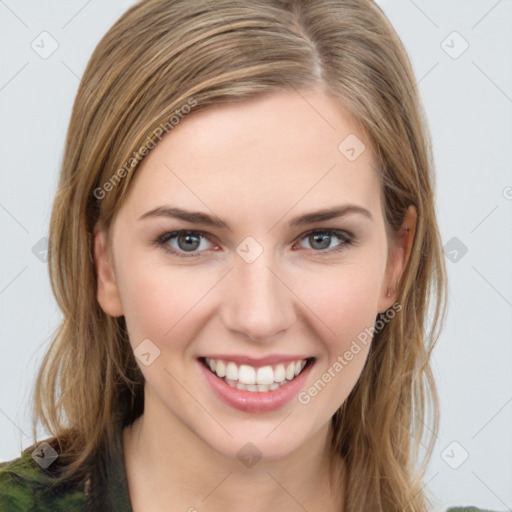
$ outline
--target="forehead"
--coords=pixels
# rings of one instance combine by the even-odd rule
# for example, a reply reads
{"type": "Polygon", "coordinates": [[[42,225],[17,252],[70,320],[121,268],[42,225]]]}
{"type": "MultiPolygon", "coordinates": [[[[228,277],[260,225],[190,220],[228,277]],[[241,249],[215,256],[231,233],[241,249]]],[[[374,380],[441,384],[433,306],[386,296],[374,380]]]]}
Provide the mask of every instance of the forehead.
{"type": "Polygon", "coordinates": [[[257,209],[261,220],[265,215],[269,220],[301,203],[304,208],[310,203],[317,207],[319,202],[342,204],[343,200],[358,201],[368,207],[380,198],[380,185],[370,142],[366,137],[359,123],[346,112],[340,102],[317,91],[299,92],[279,91],[239,102],[213,105],[202,111],[189,114],[150,151],[136,171],[127,202],[138,214],[148,207],[171,202],[205,210],[205,206],[221,208],[227,213],[238,214],[238,207],[242,205],[249,209],[257,209]]]}

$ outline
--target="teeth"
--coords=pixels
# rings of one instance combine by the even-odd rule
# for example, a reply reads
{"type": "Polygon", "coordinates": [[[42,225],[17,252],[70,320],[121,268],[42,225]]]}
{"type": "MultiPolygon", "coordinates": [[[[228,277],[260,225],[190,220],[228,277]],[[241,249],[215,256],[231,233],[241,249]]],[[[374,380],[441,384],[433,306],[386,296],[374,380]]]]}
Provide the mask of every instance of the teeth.
{"type": "Polygon", "coordinates": [[[264,366],[266,367],[262,367],[257,370],[256,380],[259,385],[269,385],[273,383],[274,383],[274,373],[271,367],[272,366],[264,366]]]}
{"type": "MultiPolygon", "coordinates": [[[[256,385],[256,371],[253,367],[246,365],[241,365],[238,370],[238,380],[242,383],[248,385],[256,385]]],[[[234,363],[228,363],[235,365],[234,363]]]]}
{"type": "Polygon", "coordinates": [[[295,374],[295,363],[292,362],[291,364],[290,362],[286,369],[285,376],[287,380],[291,380],[294,378],[295,374]]]}
{"type": "Polygon", "coordinates": [[[287,382],[292,380],[300,374],[306,364],[306,360],[293,361],[285,365],[280,363],[273,367],[269,365],[257,369],[249,365],[242,364],[238,367],[235,362],[228,362],[221,360],[216,360],[205,358],[207,366],[220,378],[224,378],[228,384],[239,389],[263,392],[276,389],[287,382]]]}
{"type": "Polygon", "coordinates": [[[255,392],[265,392],[274,390],[285,384],[285,382],[281,383],[274,383],[270,385],[257,384],[253,385],[247,385],[242,383],[237,380],[226,379],[225,382],[232,387],[242,390],[250,391],[255,392]]]}
{"type": "MultiPolygon", "coordinates": [[[[239,375],[238,368],[236,364],[232,362],[229,362],[226,367],[226,379],[234,380],[238,380],[239,375]]],[[[220,375],[216,372],[219,377],[223,377],[220,375]]]]}
{"type": "Polygon", "coordinates": [[[212,372],[213,370],[218,376],[222,378],[226,375],[226,367],[225,363],[221,360],[216,361],[214,360],[210,360],[208,361],[213,361],[215,368],[212,368],[212,372]]]}
{"type": "Polygon", "coordinates": [[[285,368],[283,364],[278,364],[274,372],[274,376],[275,382],[281,382],[285,380],[285,368]]]}

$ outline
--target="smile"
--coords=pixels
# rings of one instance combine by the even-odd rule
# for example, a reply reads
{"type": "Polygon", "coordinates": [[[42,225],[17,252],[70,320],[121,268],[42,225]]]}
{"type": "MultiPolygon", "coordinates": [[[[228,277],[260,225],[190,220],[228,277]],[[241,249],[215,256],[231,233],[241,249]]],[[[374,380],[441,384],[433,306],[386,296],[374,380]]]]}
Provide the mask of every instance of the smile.
{"type": "Polygon", "coordinates": [[[236,356],[236,362],[226,355],[222,356],[212,357],[201,357],[197,360],[206,384],[216,397],[234,409],[250,413],[261,413],[275,411],[292,401],[304,387],[309,374],[315,363],[315,357],[302,358],[278,357],[270,357],[257,361],[248,357],[236,356]]]}
{"type": "Polygon", "coordinates": [[[307,359],[293,361],[283,364],[269,365],[257,368],[250,365],[244,364],[238,365],[234,362],[217,359],[203,358],[210,370],[232,387],[242,390],[254,392],[266,392],[274,390],[292,380],[299,375],[307,364],[307,359]]]}

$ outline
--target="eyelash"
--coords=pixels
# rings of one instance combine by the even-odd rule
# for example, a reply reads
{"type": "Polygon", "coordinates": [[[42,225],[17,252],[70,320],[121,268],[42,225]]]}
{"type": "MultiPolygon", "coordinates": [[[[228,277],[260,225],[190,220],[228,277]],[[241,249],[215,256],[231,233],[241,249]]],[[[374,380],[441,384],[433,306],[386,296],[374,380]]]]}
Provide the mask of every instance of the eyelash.
{"type": "MultiPolygon", "coordinates": [[[[324,250],[317,250],[311,249],[311,251],[320,255],[330,255],[344,250],[351,245],[355,245],[355,238],[350,232],[333,229],[316,229],[311,231],[307,232],[296,239],[298,242],[315,234],[322,234],[339,238],[343,242],[333,248],[324,250]]],[[[200,238],[204,238],[211,241],[205,232],[200,231],[188,230],[177,230],[179,231],[167,232],[157,238],[153,243],[161,248],[166,252],[179,257],[189,258],[190,257],[200,257],[202,252],[187,253],[183,251],[177,251],[168,244],[169,240],[176,238],[181,234],[196,235],[200,238]]]]}

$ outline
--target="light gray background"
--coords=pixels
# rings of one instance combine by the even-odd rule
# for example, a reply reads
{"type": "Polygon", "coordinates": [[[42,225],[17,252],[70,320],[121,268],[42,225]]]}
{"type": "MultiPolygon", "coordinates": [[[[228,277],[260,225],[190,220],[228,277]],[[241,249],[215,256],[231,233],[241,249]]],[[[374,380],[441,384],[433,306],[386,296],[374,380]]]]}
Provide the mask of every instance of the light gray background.
{"type": "MultiPolygon", "coordinates": [[[[446,326],[435,350],[433,363],[441,397],[441,427],[425,483],[430,495],[437,498],[433,510],[442,510],[449,505],[475,505],[501,511],[512,507],[512,235],[512,0],[379,0],[411,56],[432,131],[437,172],[437,204],[450,281],[449,308],[446,326]]],[[[56,0],[41,2],[33,0],[0,0],[0,238],[0,335],[2,354],[0,361],[0,460],[12,460],[30,443],[29,400],[36,371],[60,317],[50,289],[44,255],[37,244],[47,235],[49,218],[72,103],[87,60],[102,35],[132,2],[128,0],[56,0]],[[59,47],[49,56],[39,54],[52,50],[53,38],[59,47]]]]}

